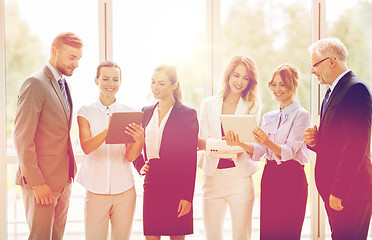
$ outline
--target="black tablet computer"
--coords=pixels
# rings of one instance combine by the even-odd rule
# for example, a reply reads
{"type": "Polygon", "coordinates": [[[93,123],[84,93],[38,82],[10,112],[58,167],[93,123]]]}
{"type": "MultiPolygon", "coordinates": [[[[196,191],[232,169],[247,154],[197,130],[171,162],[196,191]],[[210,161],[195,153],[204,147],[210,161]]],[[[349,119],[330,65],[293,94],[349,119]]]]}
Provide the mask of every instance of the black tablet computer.
{"type": "Polygon", "coordinates": [[[133,138],[129,135],[125,133],[126,128],[129,124],[134,123],[141,125],[142,122],[143,112],[116,112],[112,114],[112,115],[105,142],[107,143],[105,144],[117,144],[130,143],[135,142],[133,138]]]}

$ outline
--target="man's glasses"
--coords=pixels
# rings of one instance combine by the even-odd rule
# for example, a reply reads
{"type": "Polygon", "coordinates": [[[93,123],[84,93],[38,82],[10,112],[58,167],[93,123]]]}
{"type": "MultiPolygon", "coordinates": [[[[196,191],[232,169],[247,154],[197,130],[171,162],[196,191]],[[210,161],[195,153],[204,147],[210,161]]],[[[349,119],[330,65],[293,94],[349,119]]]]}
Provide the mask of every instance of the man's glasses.
{"type": "Polygon", "coordinates": [[[328,58],[325,58],[316,63],[312,65],[312,68],[314,68],[321,63],[327,60],[328,59],[332,58],[330,57],[326,57],[328,58]]]}

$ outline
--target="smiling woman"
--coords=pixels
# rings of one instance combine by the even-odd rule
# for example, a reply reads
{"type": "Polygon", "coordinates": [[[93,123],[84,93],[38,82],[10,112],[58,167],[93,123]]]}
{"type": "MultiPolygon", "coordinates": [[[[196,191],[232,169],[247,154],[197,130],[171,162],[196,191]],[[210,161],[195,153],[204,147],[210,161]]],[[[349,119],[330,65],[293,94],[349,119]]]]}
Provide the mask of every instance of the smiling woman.
{"type": "Polygon", "coordinates": [[[144,134],[141,126],[134,124],[130,135],[134,137],[135,143],[119,144],[107,144],[106,138],[112,113],[132,111],[133,110],[116,100],[116,94],[119,89],[121,82],[121,69],[117,64],[111,61],[104,61],[97,68],[97,74],[95,82],[99,89],[99,99],[88,106],[81,107],[78,112],[79,136],[81,146],[85,154],[76,180],[87,189],[84,214],[85,232],[86,239],[107,239],[108,235],[109,222],[111,226],[111,238],[116,239],[130,239],[136,200],[136,196],[133,177],[130,163],[141,154],[144,142],[144,134]]]}

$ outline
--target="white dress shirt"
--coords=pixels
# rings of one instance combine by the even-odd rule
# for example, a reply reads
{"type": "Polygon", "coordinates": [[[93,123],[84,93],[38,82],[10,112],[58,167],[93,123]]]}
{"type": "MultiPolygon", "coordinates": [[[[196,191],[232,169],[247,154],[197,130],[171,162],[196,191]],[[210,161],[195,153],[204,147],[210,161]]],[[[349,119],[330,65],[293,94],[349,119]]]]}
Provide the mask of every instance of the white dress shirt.
{"type": "MultiPolygon", "coordinates": [[[[220,116],[222,112],[223,98],[218,96],[204,98],[201,104],[199,120],[199,138],[206,139],[208,145],[215,141],[225,142],[222,138],[220,116]]],[[[223,153],[219,154],[216,152],[210,152],[206,151],[201,157],[199,161],[198,166],[203,169],[204,173],[208,176],[213,176],[216,172],[218,163],[220,158],[225,158],[228,156],[233,159],[237,159],[234,162],[236,166],[239,170],[240,176],[244,177],[249,176],[256,172],[258,169],[257,163],[253,162],[245,151],[238,157],[236,151],[237,151],[236,147],[231,147],[231,153],[227,154],[225,146],[223,153]],[[231,156],[235,154],[235,158],[231,156]]],[[[236,115],[247,114],[255,115],[258,122],[259,122],[261,111],[259,104],[254,105],[252,109],[248,112],[248,104],[240,97],[235,113],[236,115]]],[[[225,143],[221,143],[222,145],[226,145],[225,143]]]]}
{"type": "Polygon", "coordinates": [[[145,134],[146,138],[145,137],[146,151],[147,159],[156,159],[160,158],[159,155],[160,148],[162,137],[163,131],[166,123],[173,108],[173,107],[170,108],[167,113],[164,117],[159,126],[159,123],[158,106],[156,106],[154,110],[153,114],[145,130],[145,134]]]}
{"type": "Polygon", "coordinates": [[[258,161],[264,154],[264,158],[270,160],[275,160],[278,164],[290,160],[294,160],[303,165],[309,161],[309,151],[306,146],[303,135],[305,129],[309,127],[310,123],[310,114],[305,109],[300,106],[298,101],[296,101],[282,110],[273,111],[264,115],[261,127],[263,131],[267,134],[271,140],[280,146],[281,150],[281,157],[276,156],[273,152],[266,147],[253,142],[254,150],[252,157],[253,160],[258,161]]]}
{"type": "MultiPolygon", "coordinates": [[[[78,174],[76,180],[89,191],[98,194],[116,194],[121,193],[133,187],[134,183],[130,162],[125,157],[126,148],[125,144],[106,144],[104,141],[98,148],[87,155],[84,155],[82,163],[78,174]]],[[[95,136],[107,128],[109,121],[109,117],[112,113],[117,112],[133,111],[134,110],[120,103],[116,102],[109,106],[104,106],[99,100],[90,105],[81,107],[78,111],[78,116],[84,117],[89,122],[91,135],[95,136]]]]}
{"type": "Polygon", "coordinates": [[[53,75],[57,82],[58,82],[58,80],[62,78],[59,74],[57,70],[51,65],[49,61],[46,63],[46,64],[51,71],[53,75]]]}
{"type": "Polygon", "coordinates": [[[347,70],[340,74],[335,80],[330,87],[330,91],[331,90],[329,94],[330,97],[334,89],[338,83],[341,78],[349,72],[352,70],[348,69],[347,70]]]}
{"type": "Polygon", "coordinates": [[[339,75],[333,82],[331,86],[329,87],[330,91],[328,96],[329,96],[326,103],[327,103],[332,94],[333,90],[337,85],[337,84],[343,76],[347,75],[345,74],[351,71],[349,68],[348,70],[347,70],[339,75]]]}

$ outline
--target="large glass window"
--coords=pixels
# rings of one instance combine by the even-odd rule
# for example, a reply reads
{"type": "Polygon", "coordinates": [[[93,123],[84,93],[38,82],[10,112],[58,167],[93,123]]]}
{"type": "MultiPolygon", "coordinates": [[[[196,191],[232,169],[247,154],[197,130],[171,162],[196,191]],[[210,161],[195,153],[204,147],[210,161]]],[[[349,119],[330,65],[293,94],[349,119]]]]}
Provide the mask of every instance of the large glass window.
{"type": "MultiPolygon", "coordinates": [[[[79,67],[75,71],[73,76],[67,78],[67,82],[70,84],[72,96],[74,103],[74,114],[83,105],[91,102],[97,94],[94,83],[95,71],[98,62],[98,25],[94,27],[94,23],[98,24],[97,9],[98,5],[97,2],[76,1],[70,0],[61,2],[57,0],[46,1],[40,0],[14,0],[10,1],[5,1],[5,7],[6,67],[6,91],[7,113],[7,124],[8,154],[15,153],[12,137],[17,96],[20,86],[29,75],[38,70],[48,61],[51,42],[57,34],[67,31],[76,33],[84,41],[83,56],[79,63],[79,67]],[[85,26],[93,26],[88,28],[85,26]]],[[[76,120],[74,120],[73,134],[77,134],[76,120]]],[[[74,142],[78,150],[78,142],[74,142]]]]}
{"type": "MultiPolygon", "coordinates": [[[[46,1],[40,0],[5,0],[5,31],[6,85],[6,111],[7,155],[15,154],[13,139],[13,130],[17,96],[20,86],[26,78],[34,72],[42,68],[49,58],[50,46],[53,39],[59,33],[68,31],[74,32],[84,40],[83,57],[80,62],[72,77],[68,77],[67,81],[71,87],[72,98],[74,102],[74,116],[81,106],[92,101],[97,93],[94,82],[95,70],[98,63],[98,6],[97,1],[83,1],[67,0],[63,1],[53,0],[46,1]]],[[[24,239],[28,231],[24,215],[24,209],[20,189],[14,186],[16,164],[8,164],[7,171],[7,179],[8,239],[24,239]]],[[[66,228],[66,239],[83,239],[83,201],[84,192],[76,183],[73,188],[72,199],[81,198],[77,201],[72,201],[68,218],[69,223],[66,228]]],[[[76,119],[73,119],[72,136],[75,152],[80,152],[76,119]]]]}
{"type": "MultiPolygon", "coordinates": [[[[223,66],[233,55],[241,53],[250,55],[256,62],[259,74],[259,97],[262,103],[262,114],[278,109],[278,105],[275,99],[268,90],[267,83],[269,82],[271,73],[279,64],[285,63],[289,63],[295,66],[299,71],[300,76],[299,81],[299,86],[297,92],[300,103],[304,108],[310,111],[310,76],[308,47],[311,41],[311,32],[310,11],[311,1],[307,0],[294,1],[282,0],[274,1],[266,0],[254,1],[232,0],[221,0],[221,19],[220,54],[221,56],[219,65],[223,66]]],[[[260,185],[261,178],[264,165],[264,161],[260,161],[260,171],[253,175],[256,192],[256,201],[254,206],[252,239],[259,239],[260,185]]],[[[303,227],[301,239],[310,239],[311,233],[310,208],[310,204],[308,204],[305,221],[303,227]]],[[[310,184],[310,163],[305,166],[309,186],[310,184]]],[[[307,201],[310,203],[310,194],[307,201]]]]}
{"type": "Polygon", "coordinates": [[[204,94],[205,74],[208,70],[206,64],[205,29],[205,2],[198,0],[182,1],[162,0],[154,1],[149,0],[145,1],[113,1],[113,58],[123,69],[123,83],[119,97],[125,103],[136,108],[140,108],[154,102],[150,87],[152,72],[158,65],[167,64],[176,66],[179,76],[184,103],[198,109],[204,94]]]}
{"type": "MultiPolygon", "coordinates": [[[[111,21],[100,20],[101,28],[107,33],[109,49],[113,49],[113,59],[123,68],[123,83],[117,96],[120,101],[138,110],[154,102],[150,88],[151,76],[154,69],[161,64],[175,65],[178,71],[184,103],[199,110],[202,98],[212,92],[216,94],[220,85],[220,77],[226,62],[232,55],[243,53],[252,56],[258,65],[259,77],[259,97],[262,101],[262,114],[277,109],[277,104],[267,87],[271,71],[280,63],[290,63],[299,69],[300,77],[298,92],[298,98],[302,106],[310,111],[310,97],[318,98],[316,91],[310,96],[310,70],[308,48],[311,42],[311,22],[310,5],[316,0],[195,0],[183,1],[161,0],[153,1],[149,0],[131,1],[109,0],[105,17],[113,19],[112,37],[105,27],[111,28],[111,21]]],[[[5,3],[5,22],[6,146],[6,170],[7,240],[25,239],[28,233],[20,188],[13,185],[17,166],[13,141],[13,127],[17,96],[20,85],[29,75],[38,70],[48,61],[51,41],[59,32],[70,31],[74,32],[82,38],[85,44],[79,68],[67,80],[71,87],[75,115],[80,106],[89,104],[98,98],[98,90],[94,82],[96,68],[99,62],[99,47],[98,39],[103,39],[102,34],[98,32],[98,5],[107,2],[102,0],[88,1],[64,0],[0,0],[5,3]]],[[[315,4],[326,5],[327,35],[339,37],[349,49],[349,59],[348,64],[358,77],[372,87],[372,31],[370,25],[372,6],[372,0],[353,0],[347,1],[325,0],[315,4]]],[[[66,239],[84,239],[84,200],[85,190],[78,184],[74,184],[65,235],[66,239]]],[[[186,239],[205,239],[202,217],[201,189],[202,181],[202,173],[198,169],[194,208],[194,234],[186,239]]],[[[142,179],[134,173],[138,198],[132,233],[132,239],[142,239],[142,179]]],[[[253,175],[257,194],[253,214],[253,228],[252,239],[259,239],[259,213],[260,181],[264,165],[261,161],[260,171],[253,175]]],[[[323,229],[323,225],[310,224],[310,207],[308,203],[306,216],[301,239],[311,239],[312,227],[316,230],[323,229]]],[[[80,156],[77,123],[73,119],[72,136],[75,153],[80,156]]],[[[225,238],[230,239],[232,233],[229,215],[227,213],[224,228],[225,238]]],[[[329,223],[325,220],[326,239],[330,239],[329,223]]],[[[310,163],[305,168],[310,183],[310,163]]],[[[368,237],[372,239],[372,228],[368,237]]],[[[4,190],[5,186],[0,186],[0,190],[4,190]]],[[[315,190],[310,194],[318,194],[315,190]]]]}

